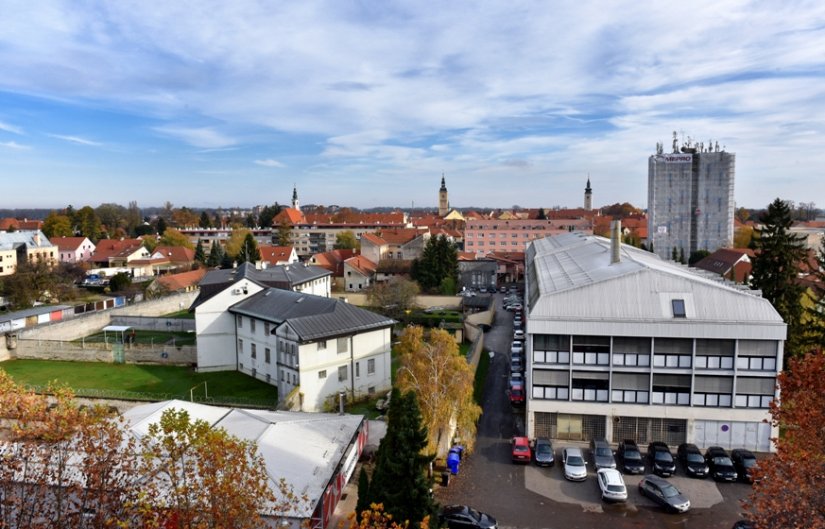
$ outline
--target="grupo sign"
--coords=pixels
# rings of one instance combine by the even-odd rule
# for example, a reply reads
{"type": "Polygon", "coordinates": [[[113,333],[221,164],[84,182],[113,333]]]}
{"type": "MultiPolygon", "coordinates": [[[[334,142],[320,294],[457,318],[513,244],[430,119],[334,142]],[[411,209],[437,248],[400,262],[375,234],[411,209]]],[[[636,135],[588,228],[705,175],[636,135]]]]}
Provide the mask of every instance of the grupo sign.
{"type": "Polygon", "coordinates": [[[692,154],[666,154],[663,156],[665,163],[692,163],[692,154]]]}

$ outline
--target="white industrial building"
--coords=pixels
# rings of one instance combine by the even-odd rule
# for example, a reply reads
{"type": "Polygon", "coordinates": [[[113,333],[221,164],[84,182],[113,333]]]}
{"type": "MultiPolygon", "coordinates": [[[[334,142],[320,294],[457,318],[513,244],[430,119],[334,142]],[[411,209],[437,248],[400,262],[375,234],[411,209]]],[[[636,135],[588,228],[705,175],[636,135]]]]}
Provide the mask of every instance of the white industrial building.
{"type": "Polygon", "coordinates": [[[603,437],[616,443],[628,437],[642,444],[660,440],[672,445],[690,441],[701,447],[716,445],[768,451],[777,432],[770,426],[769,403],[777,396],[775,382],[782,365],[786,325],[771,304],[760,294],[659,258],[651,253],[619,243],[615,225],[613,239],[569,233],[530,242],[526,257],[526,307],[528,366],[527,435],[580,440],[603,437]]]}

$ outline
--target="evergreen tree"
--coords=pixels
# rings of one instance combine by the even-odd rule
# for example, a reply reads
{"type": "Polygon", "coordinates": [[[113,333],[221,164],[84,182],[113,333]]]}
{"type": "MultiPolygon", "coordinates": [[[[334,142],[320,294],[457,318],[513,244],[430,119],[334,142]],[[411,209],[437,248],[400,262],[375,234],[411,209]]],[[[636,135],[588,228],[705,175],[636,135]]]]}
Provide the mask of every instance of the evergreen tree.
{"type": "Polygon", "coordinates": [[[158,217],[157,223],[156,226],[156,233],[161,234],[163,234],[166,230],[168,226],[166,220],[162,217],[158,217]]]}
{"type": "Polygon", "coordinates": [[[199,225],[202,228],[210,228],[212,227],[212,223],[210,218],[206,211],[202,211],[200,218],[199,225]]]}
{"type": "Polygon", "coordinates": [[[412,392],[401,393],[393,388],[388,415],[387,431],[378,448],[376,465],[370,487],[370,502],[383,503],[385,512],[393,515],[393,519],[402,524],[408,520],[411,527],[416,526],[427,516],[433,517],[437,508],[430,494],[430,483],[425,471],[434,457],[420,453],[427,445],[428,437],[426,428],[422,426],[422,419],[416,395],[412,392]]]}
{"type": "Polygon", "coordinates": [[[542,208],[541,207],[538,211],[537,216],[537,220],[546,220],[547,218],[545,210],[542,208]]]}
{"type": "Polygon", "coordinates": [[[800,353],[803,330],[801,323],[803,309],[801,302],[803,289],[797,280],[801,264],[806,256],[803,236],[790,233],[792,222],[791,210],[787,203],[777,198],[769,207],[761,219],[764,228],[755,230],[754,237],[756,252],[752,268],[752,286],[762,291],[763,297],[769,300],[788,326],[788,335],[785,347],[788,356],[800,353]]]}
{"type": "Polygon", "coordinates": [[[358,497],[355,511],[356,515],[356,520],[360,519],[361,513],[370,508],[370,486],[369,477],[365,467],[363,465],[360,470],[357,491],[358,497]]]}
{"type": "Polygon", "coordinates": [[[203,242],[199,240],[197,244],[195,249],[194,260],[200,263],[206,263],[206,258],[202,243],[203,242]]]}
{"type": "Polygon", "coordinates": [[[425,291],[432,292],[439,290],[446,280],[458,278],[458,259],[457,252],[454,246],[444,235],[434,238],[430,238],[425,247],[420,258],[413,261],[411,269],[411,275],[425,291]]]}
{"type": "Polygon", "coordinates": [[[212,268],[217,267],[221,265],[223,259],[224,253],[221,246],[217,241],[213,241],[210,251],[209,255],[206,262],[207,266],[212,268]]]}
{"type": "Polygon", "coordinates": [[[684,248],[682,247],[680,247],[679,252],[679,261],[680,263],[684,264],[686,263],[685,256],[684,248]]]}
{"type": "Polygon", "coordinates": [[[247,233],[242,244],[237,256],[237,263],[249,262],[254,263],[261,260],[261,256],[256,242],[252,233],[247,233]]]}
{"type": "Polygon", "coordinates": [[[671,255],[671,260],[675,262],[679,261],[678,260],[678,251],[676,247],[675,246],[672,248],[671,255]]]}
{"type": "Polygon", "coordinates": [[[222,252],[222,255],[220,265],[220,269],[230,269],[234,267],[235,261],[228,253],[222,252]]]}

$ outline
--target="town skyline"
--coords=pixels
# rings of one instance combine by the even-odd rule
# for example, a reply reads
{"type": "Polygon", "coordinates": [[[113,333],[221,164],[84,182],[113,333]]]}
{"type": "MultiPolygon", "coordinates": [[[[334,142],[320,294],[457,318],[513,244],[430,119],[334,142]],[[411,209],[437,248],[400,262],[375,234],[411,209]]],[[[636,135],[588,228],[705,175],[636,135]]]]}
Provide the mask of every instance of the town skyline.
{"type": "Polygon", "coordinates": [[[432,8],[403,2],[348,4],[333,2],[279,6],[249,1],[203,7],[185,3],[83,4],[57,0],[7,8],[0,46],[0,174],[3,178],[2,208],[58,208],[106,203],[160,205],[165,201],[196,208],[288,204],[294,184],[303,202],[361,207],[436,208],[439,180],[444,173],[452,207],[581,207],[586,179],[591,177],[594,206],[627,202],[646,209],[648,160],[661,142],[668,153],[674,130],[680,141],[713,142],[736,155],[736,207],[763,208],[776,198],[825,204],[825,182],[816,176],[825,169],[825,92],[820,81],[825,73],[825,5],[794,1],[777,6],[741,1],[703,2],[683,11],[644,2],[624,2],[607,9],[593,2],[550,8],[539,2],[473,4],[462,2],[432,8]]]}

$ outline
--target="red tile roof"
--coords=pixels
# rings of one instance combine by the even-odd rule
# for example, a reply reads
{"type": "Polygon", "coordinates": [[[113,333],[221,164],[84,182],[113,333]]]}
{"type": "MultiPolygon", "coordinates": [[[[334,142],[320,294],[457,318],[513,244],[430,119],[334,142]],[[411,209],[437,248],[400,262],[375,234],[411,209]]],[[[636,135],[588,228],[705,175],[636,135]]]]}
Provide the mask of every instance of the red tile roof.
{"type": "Polygon", "coordinates": [[[206,275],[208,269],[202,268],[190,271],[176,274],[171,274],[162,276],[157,279],[158,283],[160,284],[168,290],[172,292],[183,290],[191,286],[198,284],[202,278],[206,275]]]}
{"type": "Polygon", "coordinates": [[[277,226],[285,222],[290,225],[301,224],[306,222],[304,214],[298,210],[293,208],[283,208],[273,220],[273,226],[277,226]]]}
{"type": "Polygon", "coordinates": [[[282,246],[260,245],[258,248],[261,255],[261,259],[271,264],[276,264],[280,262],[285,262],[289,261],[293,252],[293,246],[282,246]]]}
{"type": "Polygon", "coordinates": [[[154,249],[153,256],[159,253],[174,263],[190,263],[194,262],[194,250],[185,247],[179,246],[170,247],[166,246],[159,246],[154,249]]]}
{"type": "Polygon", "coordinates": [[[388,244],[388,242],[378,235],[371,233],[365,233],[361,235],[362,244],[365,240],[371,243],[378,246],[382,246],[388,244]]]}
{"type": "Polygon", "coordinates": [[[84,241],[88,239],[85,237],[50,237],[49,239],[52,244],[57,246],[60,251],[76,251],[84,241]]]}
{"type": "Polygon", "coordinates": [[[379,236],[385,241],[390,244],[394,244],[398,245],[405,244],[413,240],[422,235],[423,232],[415,228],[396,228],[394,229],[389,229],[381,230],[379,236]]]}
{"type": "Polygon", "coordinates": [[[91,261],[98,262],[108,262],[108,258],[117,256],[126,250],[132,249],[127,253],[131,253],[140,247],[144,243],[139,239],[103,239],[98,242],[93,256],[91,261]]]}
{"type": "Polygon", "coordinates": [[[310,260],[313,264],[331,271],[335,277],[343,277],[343,265],[344,261],[356,255],[356,250],[350,249],[346,249],[344,250],[334,250],[313,255],[310,260]]]}
{"type": "Polygon", "coordinates": [[[376,264],[362,256],[358,255],[359,256],[354,256],[346,260],[345,263],[349,266],[355,269],[360,273],[365,276],[370,276],[375,273],[377,266],[376,264]]]}

